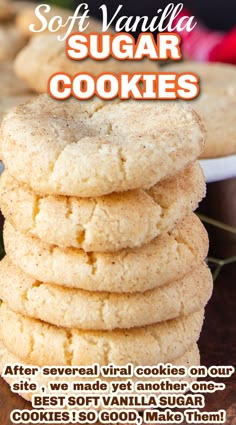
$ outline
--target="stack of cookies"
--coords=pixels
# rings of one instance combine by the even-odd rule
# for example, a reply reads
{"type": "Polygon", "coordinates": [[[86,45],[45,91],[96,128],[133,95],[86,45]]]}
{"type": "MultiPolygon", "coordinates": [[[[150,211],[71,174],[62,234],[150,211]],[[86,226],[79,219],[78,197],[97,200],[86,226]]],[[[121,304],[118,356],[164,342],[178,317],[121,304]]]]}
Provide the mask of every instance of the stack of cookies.
{"type": "MultiPolygon", "coordinates": [[[[202,326],[205,306],[211,294],[212,284],[211,274],[204,262],[208,248],[208,239],[203,226],[193,211],[206,192],[202,172],[196,160],[203,148],[204,132],[198,116],[189,107],[177,102],[128,101],[107,103],[99,99],[83,102],[72,99],[60,103],[43,94],[30,103],[18,107],[7,115],[2,125],[2,154],[6,169],[1,177],[0,188],[1,207],[6,218],[4,233],[6,256],[0,265],[1,278],[0,297],[3,302],[0,309],[2,349],[1,366],[8,361],[39,365],[89,365],[94,363],[124,365],[130,362],[136,365],[154,365],[160,362],[170,362],[183,365],[200,364],[197,343],[202,326]]],[[[30,394],[24,393],[23,397],[30,398],[30,394]]]]}

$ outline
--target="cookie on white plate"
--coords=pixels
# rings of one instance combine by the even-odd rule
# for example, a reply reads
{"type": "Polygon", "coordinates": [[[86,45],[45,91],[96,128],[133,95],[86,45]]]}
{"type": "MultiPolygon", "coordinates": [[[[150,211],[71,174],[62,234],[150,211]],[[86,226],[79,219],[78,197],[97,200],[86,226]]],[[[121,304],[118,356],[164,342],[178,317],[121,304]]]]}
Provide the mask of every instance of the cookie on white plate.
{"type": "Polygon", "coordinates": [[[191,101],[191,105],[201,118],[206,128],[207,133],[205,146],[201,158],[210,158],[221,157],[229,155],[236,154],[236,96],[232,97],[228,95],[219,95],[218,89],[210,92],[203,92],[195,99],[191,101]]]}

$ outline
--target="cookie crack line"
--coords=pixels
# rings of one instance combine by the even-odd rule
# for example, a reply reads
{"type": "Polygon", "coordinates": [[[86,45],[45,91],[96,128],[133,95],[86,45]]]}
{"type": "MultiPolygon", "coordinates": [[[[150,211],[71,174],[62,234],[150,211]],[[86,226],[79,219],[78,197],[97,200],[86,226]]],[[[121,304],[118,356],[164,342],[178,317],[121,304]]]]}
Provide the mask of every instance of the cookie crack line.
{"type": "MultiPolygon", "coordinates": [[[[49,178],[52,177],[58,164],[58,163],[68,147],[68,145],[67,145],[63,147],[63,148],[58,154],[55,158],[53,164],[51,164],[50,169],[51,176],[49,176],[49,178]]],[[[101,110],[105,108],[106,106],[105,102],[104,104],[98,105],[93,112],[89,113],[88,111],[86,115],[90,118],[93,118],[96,113],[101,110]]],[[[111,129],[112,132],[112,126],[110,123],[111,129]]],[[[78,142],[74,142],[75,145],[78,142]]],[[[79,143],[79,140],[78,141],[79,143]]]]}
{"type": "MultiPolygon", "coordinates": [[[[121,103],[121,100],[119,99],[114,102],[114,104],[112,104],[106,101],[102,101],[105,103],[102,103],[95,108],[95,111],[90,114],[88,113],[89,118],[93,118],[96,114],[98,112],[103,109],[107,107],[111,108],[115,105],[121,103]]],[[[112,130],[112,126],[110,123],[111,127],[111,131],[112,130]]]]}
{"type": "Polygon", "coordinates": [[[73,364],[73,336],[72,331],[68,330],[67,329],[66,334],[67,339],[66,337],[64,344],[64,354],[66,361],[66,363],[70,366],[74,365],[73,364]]]}
{"type": "MultiPolygon", "coordinates": [[[[196,250],[194,248],[193,244],[189,243],[186,239],[186,238],[181,237],[181,235],[178,235],[174,238],[177,244],[177,251],[179,256],[181,257],[181,251],[180,253],[181,246],[185,246],[189,251],[192,255],[194,258],[196,254],[196,250]]],[[[206,248],[206,252],[207,254],[207,250],[206,248]]]]}
{"type": "Polygon", "coordinates": [[[32,215],[32,219],[34,228],[35,228],[37,220],[37,216],[39,215],[40,211],[40,201],[39,197],[35,195],[34,197],[34,201],[32,215]]]}
{"type": "Polygon", "coordinates": [[[127,180],[126,167],[126,161],[127,161],[124,155],[122,147],[121,146],[118,150],[118,155],[120,163],[120,169],[123,176],[124,180],[127,180]]]}
{"type": "Polygon", "coordinates": [[[87,253],[86,252],[87,260],[87,265],[88,263],[91,267],[91,273],[92,275],[96,275],[97,271],[97,263],[98,259],[95,253],[91,252],[87,253]]]}

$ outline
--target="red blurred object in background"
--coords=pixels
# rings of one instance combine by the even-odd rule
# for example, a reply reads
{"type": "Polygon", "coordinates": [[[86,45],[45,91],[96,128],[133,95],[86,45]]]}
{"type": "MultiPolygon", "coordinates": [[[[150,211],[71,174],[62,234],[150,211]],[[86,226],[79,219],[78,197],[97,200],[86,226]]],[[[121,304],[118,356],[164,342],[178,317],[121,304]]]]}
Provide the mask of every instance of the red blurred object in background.
{"type": "Polygon", "coordinates": [[[236,26],[235,28],[225,35],[220,43],[216,45],[214,49],[210,52],[209,59],[210,61],[219,62],[223,62],[227,63],[236,64],[236,26]]]}
{"type": "MultiPolygon", "coordinates": [[[[185,30],[180,32],[182,39],[182,46],[184,57],[187,59],[203,62],[209,61],[214,62],[221,62],[233,64],[236,64],[236,27],[231,30],[227,33],[211,30],[198,21],[198,23],[192,31],[188,32],[185,30]]],[[[191,13],[187,9],[183,9],[174,22],[175,24],[184,16],[191,16],[191,13]]]]}

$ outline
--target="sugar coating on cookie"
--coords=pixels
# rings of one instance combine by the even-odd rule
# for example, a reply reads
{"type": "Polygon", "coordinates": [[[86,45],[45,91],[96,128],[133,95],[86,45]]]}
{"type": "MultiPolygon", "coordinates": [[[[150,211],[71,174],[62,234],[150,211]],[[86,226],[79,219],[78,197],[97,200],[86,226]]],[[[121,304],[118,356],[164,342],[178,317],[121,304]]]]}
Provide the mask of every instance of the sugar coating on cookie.
{"type": "Polygon", "coordinates": [[[125,365],[130,362],[136,365],[151,365],[161,362],[169,362],[183,355],[199,339],[204,317],[204,309],[190,315],[156,324],[138,328],[107,331],[100,331],[66,330],[13,312],[3,303],[0,308],[0,336],[7,349],[22,360],[40,366],[47,365],[89,365],[94,363],[94,358],[99,365],[106,365],[112,363],[119,365],[125,365]]]}
{"type": "Polygon", "coordinates": [[[102,253],[98,252],[86,253],[82,250],[69,248],[65,249],[44,243],[37,239],[23,234],[13,228],[9,222],[5,222],[4,235],[4,241],[6,252],[13,263],[18,266],[26,273],[38,280],[44,282],[52,282],[59,285],[93,291],[124,292],[142,292],[163,285],[183,276],[203,261],[207,254],[208,246],[208,239],[206,231],[199,219],[192,213],[170,232],[159,236],[150,243],[134,249],[126,249],[112,253],[102,253]]]}
{"type": "MultiPolygon", "coordinates": [[[[195,343],[184,355],[172,361],[172,364],[176,366],[184,366],[188,368],[191,366],[200,366],[200,357],[198,347],[195,343]]],[[[6,349],[2,342],[0,342],[0,373],[3,374],[6,364],[21,364],[25,367],[29,366],[27,363],[23,362],[17,357],[15,356],[6,349]]],[[[62,377],[52,377],[48,378],[48,376],[38,375],[33,377],[33,380],[33,381],[37,383],[39,387],[44,386],[47,388],[47,394],[53,394],[49,387],[49,382],[62,382],[62,377]]],[[[35,393],[28,391],[26,392],[19,392],[20,396],[29,401],[31,401],[32,397],[35,393]]],[[[69,384],[75,382],[75,377],[67,376],[63,377],[63,382],[67,382],[69,384]]],[[[4,380],[10,385],[15,381],[15,377],[9,376],[4,376],[4,380]]],[[[85,382],[90,382],[93,380],[90,378],[80,378],[80,382],[87,381],[85,382]]],[[[186,377],[182,378],[175,378],[179,381],[183,380],[189,382],[191,378],[186,377]]],[[[30,383],[32,379],[25,375],[24,380],[30,383]]],[[[149,378],[148,381],[153,381],[157,382],[160,380],[156,377],[157,378],[149,378]]],[[[137,378],[133,377],[132,380],[133,382],[137,381],[137,378]]],[[[110,380],[103,378],[102,380],[106,382],[110,380]]],[[[144,381],[140,376],[139,381],[144,381]]],[[[175,381],[174,377],[170,380],[175,381]]],[[[123,377],[122,381],[126,380],[123,377]]]]}
{"type": "Polygon", "coordinates": [[[41,193],[85,197],[92,197],[139,188],[149,188],[162,179],[175,174],[199,156],[203,148],[205,132],[198,116],[192,109],[180,102],[127,101],[121,102],[106,102],[96,98],[92,100],[82,102],[72,99],[63,102],[54,100],[43,94],[33,101],[10,112],[4,120],[2,128],[2,151],[4,161],[11,175],[19,181],[28,184],[32,189],[41,193]]]}
{"type": "Polygon", "coordinates": [[[143,293],[123,294],[104,292],[92,292],[76,289],[63,288],[56,285],[39,282],[27,275],[11,263],[7,256],[0,262],[0,272],[2,277],[0,283],[0,298],[14,311],[58,326],[91,330],[109,330],[135,327],[147,325],[193,313],[204,307],[210,298],[212,291],[212,275],[207,266],[203,263],[181,279],[176,278],[173,282],[156,289],[147,291],[143,293]]]}
{"type": "Polygon", "coordinates": [[[0,23],[0,62],[9,61],[13,60],[18,52],[22,49],[26,42],[24,37],[15,25],[11,24],[4,24],[4,25],[0,23]]]}
{"type": "MultiPolygon", "coordinates": [[[[126,60],[115,60],[112,56],[105,60],[99,61],[94,60],[89,57],[80,61],[74,61],[68,58],[65,53],[66,48],[65,41],[58,41],[56,34],[41,34],[32,38],[28,45],[20,52],[16,59],[15,65],[15,69],[18,76],[26,81],[30,88],[40,93],[47,93],[48,80],[54,73],[61,72],[73,75],[80,73],[89,73],[95,76],[98,76],[103,73],[113,73],[118,74],[127,72],[131,74],[136,73],[150,72],[155,73],[158,71],[157,62],[146,59],[136,61],[126,60]],[[44,58],[43,65],[41,60],[42,56],[44,58]]],[[[89,27],[85,32],[101,32],[101,24],[91,20],[89,27]]],[[[64,27],[62,32],[65,32],[64,27]]]]}
{"type": "Polygon", "coordinates": [[[197,208],[198,204],[205,195],[205,182],[203,173],[199,164],[195,163],[189,166],[174,177],[162,181],[148,191],[140,189],[122,193],[118,193],[96,198],[81,198],[57,196],[42,196],[35,193],[27,186],[19,183],[11,177],[7,169],[0,178],[0,201],[1,209],[6,219],[10,221],[14,227],[23,232],[39,238],[43,241],[63,247],[81,248],[87,251],[116,251],[123,248],[140,246],[145,243],[149,242],[161,233],[171,230],[182,218],[197,208]]]}

